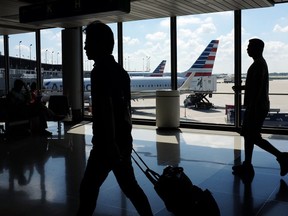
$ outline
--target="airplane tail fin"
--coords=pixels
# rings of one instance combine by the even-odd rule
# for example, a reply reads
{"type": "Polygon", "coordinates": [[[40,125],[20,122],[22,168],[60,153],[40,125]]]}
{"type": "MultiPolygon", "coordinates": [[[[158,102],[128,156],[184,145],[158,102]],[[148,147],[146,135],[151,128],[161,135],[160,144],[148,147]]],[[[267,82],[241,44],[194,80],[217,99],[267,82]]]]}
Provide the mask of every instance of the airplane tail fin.
{"type": "Polygon", "coordinates": [[[162,60],[162,61],[156,68],[149,76],[158,77],[162,77],[164,72],[164,69],[166,64],[166,60],[162,60]]]}
{"type": "Polygon", "coordinates": [[[211,41],[202,53],[191,67],[186,71],[182,73],[183,75],[183,77],[189,77],[192,72],[195,72],[194,76],[211,76],[213,68],[217,50],[219,42],[219,40],[211,40],[211,41]]]}

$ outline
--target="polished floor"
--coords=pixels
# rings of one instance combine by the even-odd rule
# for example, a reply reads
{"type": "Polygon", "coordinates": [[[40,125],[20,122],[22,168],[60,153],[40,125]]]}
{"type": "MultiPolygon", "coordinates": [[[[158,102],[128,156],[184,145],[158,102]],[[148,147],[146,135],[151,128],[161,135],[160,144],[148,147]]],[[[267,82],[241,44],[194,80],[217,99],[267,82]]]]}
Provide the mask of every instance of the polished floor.
{"type": "MultiPolygon", "coordinates": [[[[222,216],[288,216],[288,176],[281,177],[278,163],[274,157],[256,147],[253,160],[255,171],[255,176],[251,184],[245,184],[237,177],[232,174],[231,167],[243,159],[243,140],[237,133],[188,129],[170,130],[158,130],[154,127],[142,126],[135,125],[133,129],[134,147],[150,168],[159,173],[168,165],[181,166],[194,184],[201,188],[210,190],[218,205],[222,216]]],[[[91,148],[91,122],[85,122],[75,125],[65,125],[60,132],[57,132],[57,124],[49,121],[49,130],[53,132],[53,136],[48,138],[33,136],[19,138],[15,137],[9,141],[1,140],[0,149],[0,216],[74,216],[77,209],[78,203],[78,189],[85,167],[86,160],[91,148]]],[[[112,173],[101,188],[98,204],[94,216],[131,216],[138,215],[130,201],[123,195],[112,173]]],[[[134,164],[137,180],[148,196],[155,216],[168,216],[173,215],[167,211],[163,202],[156,193],[151,182],[146,177],[138,167],[134,164]]],[[[262,135],[282,151],[288,151],[288,136],[272,135],[262,135]]]]}

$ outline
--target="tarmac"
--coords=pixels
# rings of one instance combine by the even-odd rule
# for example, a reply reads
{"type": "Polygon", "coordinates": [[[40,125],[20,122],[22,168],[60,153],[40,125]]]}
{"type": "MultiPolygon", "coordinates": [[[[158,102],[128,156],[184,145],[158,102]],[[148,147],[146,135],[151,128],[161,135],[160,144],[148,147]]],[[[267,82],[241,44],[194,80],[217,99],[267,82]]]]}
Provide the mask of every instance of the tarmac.
{"type": "MultiPolygon", "coordinates": [[[[208,96],[206,97],[213,106],[209,109],[204,109],[192,107],[188,108],[184,108],[184,100],[190,94],[181,94],[179,98],[180,106],[180,121],[197,122],[205,123],[226,124],[231,124],[227,120],[227,112],[226,105],[234,105],[234,93],[232,89],[233,83],[224,83],[223,80],[217,80],[217,91],[213,93],[211,98],[208,96]]],[[[288,87],[288,79],[280,79],[278,80],[270,80],[269,84],[270,102],[270,106],[271,112],[279,111],[278,115],[279,114],[287,114],[288,119],[288,87]]],[[[131,103],[133,112],[132,116],[133,118],[156,119],[156,98],[154,99],[140,99],[131,103]]]]}

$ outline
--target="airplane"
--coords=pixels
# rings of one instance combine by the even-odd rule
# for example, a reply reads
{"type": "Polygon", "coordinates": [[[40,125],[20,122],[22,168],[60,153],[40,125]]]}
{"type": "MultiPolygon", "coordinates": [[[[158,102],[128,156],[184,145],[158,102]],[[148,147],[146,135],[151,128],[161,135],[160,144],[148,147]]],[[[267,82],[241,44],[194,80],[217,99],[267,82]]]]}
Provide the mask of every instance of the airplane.
{"type": "MultiPolygon", "coordinates": [[[[191,67],[187,70],[183,72],[178,73],[177,80],[177,87],[181,94],[193,91],[204,92],[211,92],[216,90],[216,81],[217,83],[216,77],[212,77],[212,72],[219,42],[219,40],[212,40],[207,46],[202,53],[191,67]],[[203,89],[203,81],[209,82],[211,81],[211,84],[215,84],[214,86],[209,86],[205,85],[205,89],[203,89]],[[209,77],[209,80],[205,79],[203,80],[203,77],[209,77]]],[[[131,98],[134,99],[156,97],[156,90],[171,89],[171,80],[170,76],[164,76],[162,77],[148,77],[150,78],[142,77],[136,77],[131,79],[131,98]]]]}
{"type": "MultiPolygon", "coordinates": [[[[150,73],[151,72],[129,72],[128,70],[128,75],[129,73],[130,77],[138,76],[149,77],[147,76],[154,77],[159,77],[163,76],[164,68],[165,68],[166,60],[162,60],[160,64],[156,67],[154,71],[150,73]]],[[[63,91],[62,80],[59,78],[51,78],[47,79],[44,79],[43,85],[45,90],[58,91],[63,91]]],[[[91,89],[90,82],[90,78],[84,78],[84,91],[90,91],[91,89]]]]}
{"type": "MultiPolygon", "coordinates": [[[[212,77],[212,72],[217,50],[218,46],[219,40],[212,40],[207,46],[202,53],[191,67],[187,70],[179,74],[177,78],[177,87],[181,93],[185,93],[193,91],[206,92],[210,92],[216,89],[203,89],[203,77],[212,77]]],[[[130,77],[131,83],[131,99],[135,100],[139,99],[152,98],[156,98],[156,90],[171,89],[171,77],[167,76],[158,77],[150,76],[145,77],[141,76],[130,77]]],[[[63,88],[61,78],[53,78],[51,79],[43,79],[43,85],[44,91],[49,91],[49,93],[46,92],[46,101],[50,94],[62,92],[63,88]]],[[[90,94],[91,89],[90,78],[84,78],[84,100],[89,101],[90,94]]],[[[216,84],[216,78],[215,81],[216,84]]]]}
{"type": "Polygon", "coordinates": [[[153,72],[144,72],[140,71],[142,72],[137,71],[133,72],[132,71],[128,71],[129,76],[146,76],[144,77],[148,76],[159,77],[163,76],[164,69],[166,64],[166,60],[162,60],[160,64],[157,66],[153,72]]]}

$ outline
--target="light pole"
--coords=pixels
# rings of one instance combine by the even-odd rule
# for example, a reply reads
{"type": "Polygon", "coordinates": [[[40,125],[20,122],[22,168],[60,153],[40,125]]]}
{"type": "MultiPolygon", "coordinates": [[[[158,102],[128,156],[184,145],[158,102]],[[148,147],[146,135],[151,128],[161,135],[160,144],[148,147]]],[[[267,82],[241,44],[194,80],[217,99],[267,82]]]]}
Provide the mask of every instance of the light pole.
{"type": "Polygon", "coordinates": [[[32,45],[31,43],[29,47],[30,49],[30,62],[31,60],[31,49],[32,45]]]}
{"type": "Polygon", "coordinates": [[[19,56],[21,59],[21,45],[22,41],[19,41],[19,56]]]}
{"type": "Polygon", "coordinates": [[[47,54],[48,50],[47,48],[45,52],[46,63],[47,65],[47,54]]]}
{"type": "Polygon", "coordinates": [[[21,66],[21,45],[22,41],[19,41],[19,66],[21,66]]]}
{"type": "Polygon", "coordinates": [[[149,71],[150,71],[150,56],[146,56],[147,60],[146,70],[149,71]]]}
{"type": "Polygon", "coordinates": [[[58,66],[58,62],[59,52],[57,52],[57,64],[58,66]]]}
{"type": "Polygon", "coordinates": [[[19,58],[21,58],[21,45],[22,41],[19,41],[19,58]]]}
{"type": "Polygon", "coordinates": [[[30,49],[30,57],[29,66],[31,70],[31,49],[32,45],[31,43],[29,47],[30,49]]]}
{"type": "Polygon", "coordinates": [[[54,52],[53,50],[51,54],[52,56],[52,66],[53,64],[53,56],[54,52]]]}

